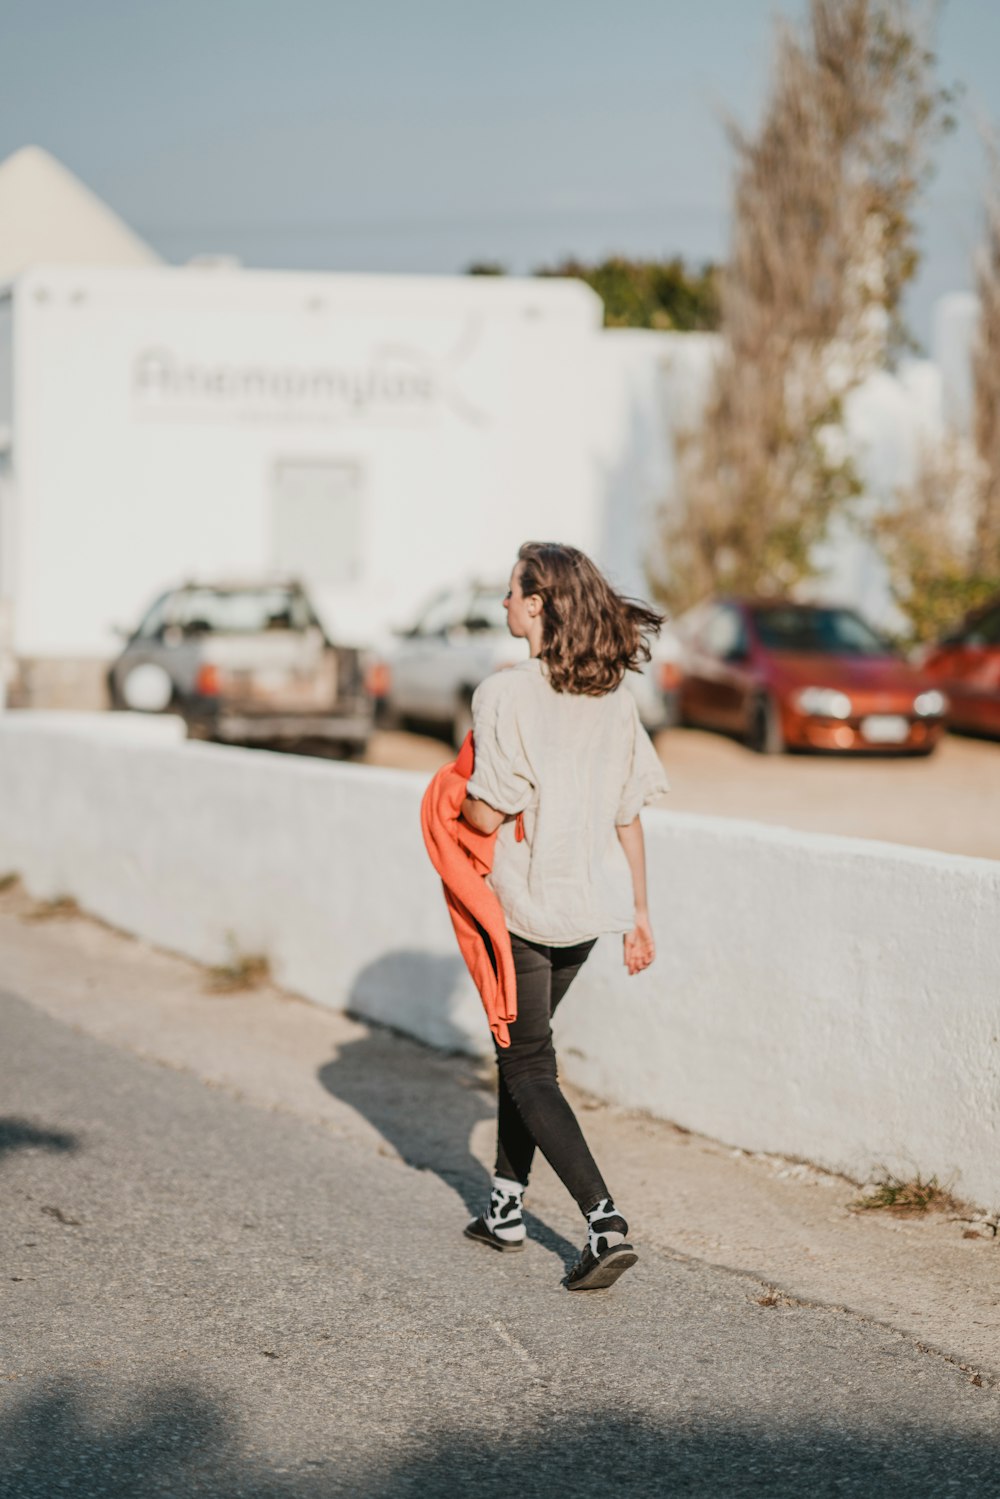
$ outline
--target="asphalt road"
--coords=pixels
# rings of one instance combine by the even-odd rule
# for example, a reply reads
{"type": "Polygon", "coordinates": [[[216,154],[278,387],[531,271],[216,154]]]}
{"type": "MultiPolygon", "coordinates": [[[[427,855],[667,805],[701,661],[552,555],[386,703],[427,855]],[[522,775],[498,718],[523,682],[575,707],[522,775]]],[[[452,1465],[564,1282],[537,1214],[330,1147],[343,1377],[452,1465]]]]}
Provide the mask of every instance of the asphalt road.
{"type": "Polygon", "coordinates": [[[572,1297],[559,1283],[579,1235],[575,1210],[549,1218],[523,1256],[502,1257],[462,1240],[463,1197],[478,1186],[290,1114],[270,1111],[77,1033],[12,995],[0,997],[2,1331],[0,1362],[0,1495],[7,1499],[180,1496],[394,1499],[398,1496],[683,1496],[1000,1495],[1000,1395],[894,1332],[836,1310],[760,1297],[760,1284],[738,1274],[649,1251],[611,1293],[572,1297]]]}

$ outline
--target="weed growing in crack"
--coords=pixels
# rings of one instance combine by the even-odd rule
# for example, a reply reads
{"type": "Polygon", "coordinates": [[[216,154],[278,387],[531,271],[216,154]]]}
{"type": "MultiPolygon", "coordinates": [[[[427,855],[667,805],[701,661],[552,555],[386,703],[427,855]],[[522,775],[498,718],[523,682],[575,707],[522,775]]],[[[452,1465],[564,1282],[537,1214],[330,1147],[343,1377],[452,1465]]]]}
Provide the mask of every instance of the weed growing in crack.
{"type": "Polygon", "coordinates": [[[887,1212],[896,1216],[916,1216],[932,1212],[956,1212],[962,1206],[948,1188],[942,1185],[935,1174],[925,1180],[918,1174],[908,1181],[886,1171],[877,1177],[869,1186],[864,1195],[849,1203],[850,1210],[856,1212],[876,1210],[887,1212]]]}
{"type": "Polygon", "coordinates": [[[228,963],[210,967],[207,974],[206,989],[213,993],[234,993],[259,988],[271,982],[270,960],[264,954],[242,954],[231,941],[231,957],[228,963]]]}
{"type": "Polygon", "coordinates": [[[781,1291],[773,1285],[768,1285],[763,1288],[762,1293],[752,1298],[756,1305],[766,1308],[780,1307],[791,1308],[800,1308],[807,1307],[806,1303],[781,1291]]]}

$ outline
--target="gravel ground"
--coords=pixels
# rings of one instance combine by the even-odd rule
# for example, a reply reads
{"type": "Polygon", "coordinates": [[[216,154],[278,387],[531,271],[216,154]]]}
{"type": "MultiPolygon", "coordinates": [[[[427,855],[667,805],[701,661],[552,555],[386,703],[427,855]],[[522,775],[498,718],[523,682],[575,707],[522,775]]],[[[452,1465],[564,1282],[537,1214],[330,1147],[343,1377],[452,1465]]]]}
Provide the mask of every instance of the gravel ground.
{"type": "MultiPolygon", "coordinates": [[[[890,756],[874,758],[802,754],[763,758],[724,736],[698,730],[678,729],[657,735],[656,744],[671,781],[671,792],[662,804],[672,810],[743,818],[800,829],[883,840],[994,859],[1000,858],[1000,743],[948,735],[934,755],[924,760],[890,756]]],[[[368,752],[368,763],[431,772],[453,755],[442,742],[416,734],[377,733],[368,752]]]]}

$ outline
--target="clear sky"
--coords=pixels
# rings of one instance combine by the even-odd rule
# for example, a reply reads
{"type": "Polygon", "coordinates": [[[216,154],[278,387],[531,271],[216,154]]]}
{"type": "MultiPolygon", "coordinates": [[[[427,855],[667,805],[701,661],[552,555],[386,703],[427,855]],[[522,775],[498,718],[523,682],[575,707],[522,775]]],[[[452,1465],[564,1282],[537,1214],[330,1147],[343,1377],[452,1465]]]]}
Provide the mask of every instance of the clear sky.
{"type": "MultiPolygon", "coordinates": [[[[232,251],[250,265],[388,271],[453,272],[482,257],[525,271],[568,253],[682,254],[696,261],[725,254],[730,159],[722,123],[726,114],[752,124],[766,88],[774,15],[802,15],[806,0],[506,0],[38,0],[0,0],[0,156],[31,142],[58,156],[171,261],[207,251],[232,251]]],[[[1000,119],[1000,0],[945,0],[936,37],[942,80],[967,86],[960,128],[939,150],[937,177],[923,208],[925,265],[909,303],[917,336],[929,337],[931,301],[944,291],[968,286],[982,164],[974,114],[1000,119]]]]}

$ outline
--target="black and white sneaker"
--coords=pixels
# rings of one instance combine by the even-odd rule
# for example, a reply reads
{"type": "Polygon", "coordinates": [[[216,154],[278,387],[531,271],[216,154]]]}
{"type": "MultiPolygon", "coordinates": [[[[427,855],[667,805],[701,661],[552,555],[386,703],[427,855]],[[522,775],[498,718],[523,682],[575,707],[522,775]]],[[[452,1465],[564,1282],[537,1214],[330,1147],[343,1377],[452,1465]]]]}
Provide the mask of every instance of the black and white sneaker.
{"type": "Polygon", "coordinates": [[[610,1198],[604,1198],[588,1212],[588,1242],[576,1264],[569,1272],[564,1282],[567,1288],[574,1291],[610,1288],[624,1271],[636,1263],[638,1256],[631,1244],[627,1243],[628,1226],[626,1220],[617,1212],[610,1198]]]}
{"type": "Polygon", "coordinates": [[[526,1237],[526,1231],[523,1220],[522,1203],[524,1187],[521,1183],[494,1176],[489,1206],[484,1214],[469,1224],[464,1231],[466,1237],[502,1252],[523,1250],[526,1237]]]}

